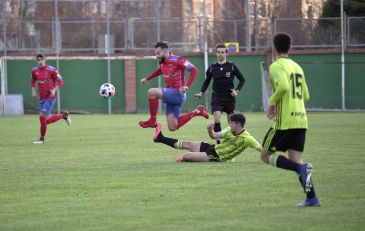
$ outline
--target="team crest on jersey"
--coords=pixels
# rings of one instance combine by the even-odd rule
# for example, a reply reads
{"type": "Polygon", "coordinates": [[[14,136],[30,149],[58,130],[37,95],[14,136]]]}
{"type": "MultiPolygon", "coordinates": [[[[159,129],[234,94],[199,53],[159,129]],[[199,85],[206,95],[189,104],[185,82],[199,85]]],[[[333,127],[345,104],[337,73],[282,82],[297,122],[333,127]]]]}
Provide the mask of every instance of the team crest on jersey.
{"type": "Polygon", "coordinates": [[[220,68],[221,72],[223,69],[224,68],[220,68]]]}
{"type": "Polygon", "coordinates": [[[226,76],[228,79],[231,75],[231,73],[230,72],[226,72],[226,76]]]}

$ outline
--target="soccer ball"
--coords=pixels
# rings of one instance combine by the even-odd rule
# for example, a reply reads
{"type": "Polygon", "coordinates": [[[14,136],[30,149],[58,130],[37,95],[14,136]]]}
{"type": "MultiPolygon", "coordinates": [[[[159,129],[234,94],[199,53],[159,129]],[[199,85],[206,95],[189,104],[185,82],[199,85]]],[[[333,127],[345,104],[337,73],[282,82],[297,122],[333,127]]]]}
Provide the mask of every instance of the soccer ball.
{"type": "Polygon", "coordinates": [[[104,98],[109,99],[113,97],[115,93],[115,87],[110,83],[105,83],[101,85],[99,91],[100,96],[102,96],[104,98]]]}

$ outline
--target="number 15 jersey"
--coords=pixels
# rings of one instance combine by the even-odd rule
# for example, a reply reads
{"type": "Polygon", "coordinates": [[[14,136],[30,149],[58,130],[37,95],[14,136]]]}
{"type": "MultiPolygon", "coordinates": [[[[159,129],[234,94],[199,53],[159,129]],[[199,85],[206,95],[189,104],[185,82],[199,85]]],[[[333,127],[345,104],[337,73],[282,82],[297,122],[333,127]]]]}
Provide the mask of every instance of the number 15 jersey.
{"type": "Polygon", "coordinates": [[[270,105],[276,105],[276,115],[274,119],[273,128],[277,130],[283,130],[301,128],[307,129],[308,127],[306,111],[304,103],[309,100],[309,93],[302,68],[294,61],[288,58],[280,57],[270,66],[270,78],[273,91],[273,95],[269,98],[268,103],[270,105]]]}

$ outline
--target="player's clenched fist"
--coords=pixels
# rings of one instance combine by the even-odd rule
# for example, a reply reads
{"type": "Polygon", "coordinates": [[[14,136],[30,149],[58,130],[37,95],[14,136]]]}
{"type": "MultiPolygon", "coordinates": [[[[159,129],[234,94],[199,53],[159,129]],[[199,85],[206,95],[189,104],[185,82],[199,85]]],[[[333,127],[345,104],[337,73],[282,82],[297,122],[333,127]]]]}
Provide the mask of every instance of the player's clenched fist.
{"type": "Polygon", "coordinates": [[[207,128],[208,131],[212,131],[214,128],[214,123],[212,123],[208,125],[207,128]]]}
{"type": "Polygon", "coordinates": [[[148,81],[146,78],[142,78],[144,79],[141,79],[141,84],[146,85],[148,81]]]}

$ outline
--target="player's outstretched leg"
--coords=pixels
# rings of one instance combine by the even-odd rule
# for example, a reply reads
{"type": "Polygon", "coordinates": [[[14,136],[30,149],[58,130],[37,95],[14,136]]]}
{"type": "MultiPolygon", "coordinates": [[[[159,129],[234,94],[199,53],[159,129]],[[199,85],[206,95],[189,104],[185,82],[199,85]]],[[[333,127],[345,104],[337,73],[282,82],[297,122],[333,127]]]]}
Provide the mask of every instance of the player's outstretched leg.
{"type": "Polygon", "coordinates": [[[153,128],[157,127],[157,123],[156,121],[158,108],[159,100],[158,98],[149,98],[149,105],[150,113],[150,117],[148,120],[144,121],[140,121],[139,124],[142,128],[149,128],[149,127],[153,128]]]}
{"type": "Polygon", "coordinates": [[[47,124],[50,124],[56,122],[61,119],[63,118],[63,114],[55,114],[46,119],[47,124]]]}
{"type": "Polygon", "coordinates": [[[158,122],[153,138],[154,142],[158,143],[162,143],[167,145],[173,148],[178,149],[183,149],[188,150],[192,152],[199,152],[200,150],[201,142],[199,141],[183,141],[172,138],[167,137],[163,136],[161,129],[162,125],[159,123],[158,122]]]}
{"type": "Polygon", "coordinates": [[[57,114],[53,115],[46,120],[47,124],[50,124],[56,122],[61,119],[64,119],[68,126],[71,126],[71,119],[69,113],[66,111],[60,114],[57,114]]]}
{"type": "Polygon", "coordinates": [[[177,128],[178,129],[184,125],[188,122],[194,117],[197,116],[201,116],[207,119],[209,118],[209,114],[208,113],[205,109],[203,105],[199,105],[197,108],[192,111],[180,116],[178,119],[178,123],[177,128]]]}
{"type": "Polygon", "coordinates": [[[153,137],[153,141],[157,143],[162,143],[172,147],[173,148],[175,148],[175,143],[180,142],[176,139],[163,136],[161,129],[162,128],[162,124],[160,123],[159,122],[156,126],[155,132],[153,137]]]}
{"type": "MultiPolygon", "coordinates": [[[[153,141],[157,143],[163,143],[174,148],[175,148],[175,143],[176,143],[179,141],[176,139],[165,137],[162,134],[161,127],[162,129],[162,124],[160,123],[158,123],[156,127],[155,132],[153,137],[153,141]]],[[[176,162],[183,162],[183,157],[181,156],[176,158],[176,162]]]]}
{"type": "Polygon", "coordinates": [[[163,136],[161,131],[162,127],[162,124],[161,123],[157,123],[157,124],[154,135],[153,140],[155,142],[159,142],[159,137],[161,138],[163,136]]]}

